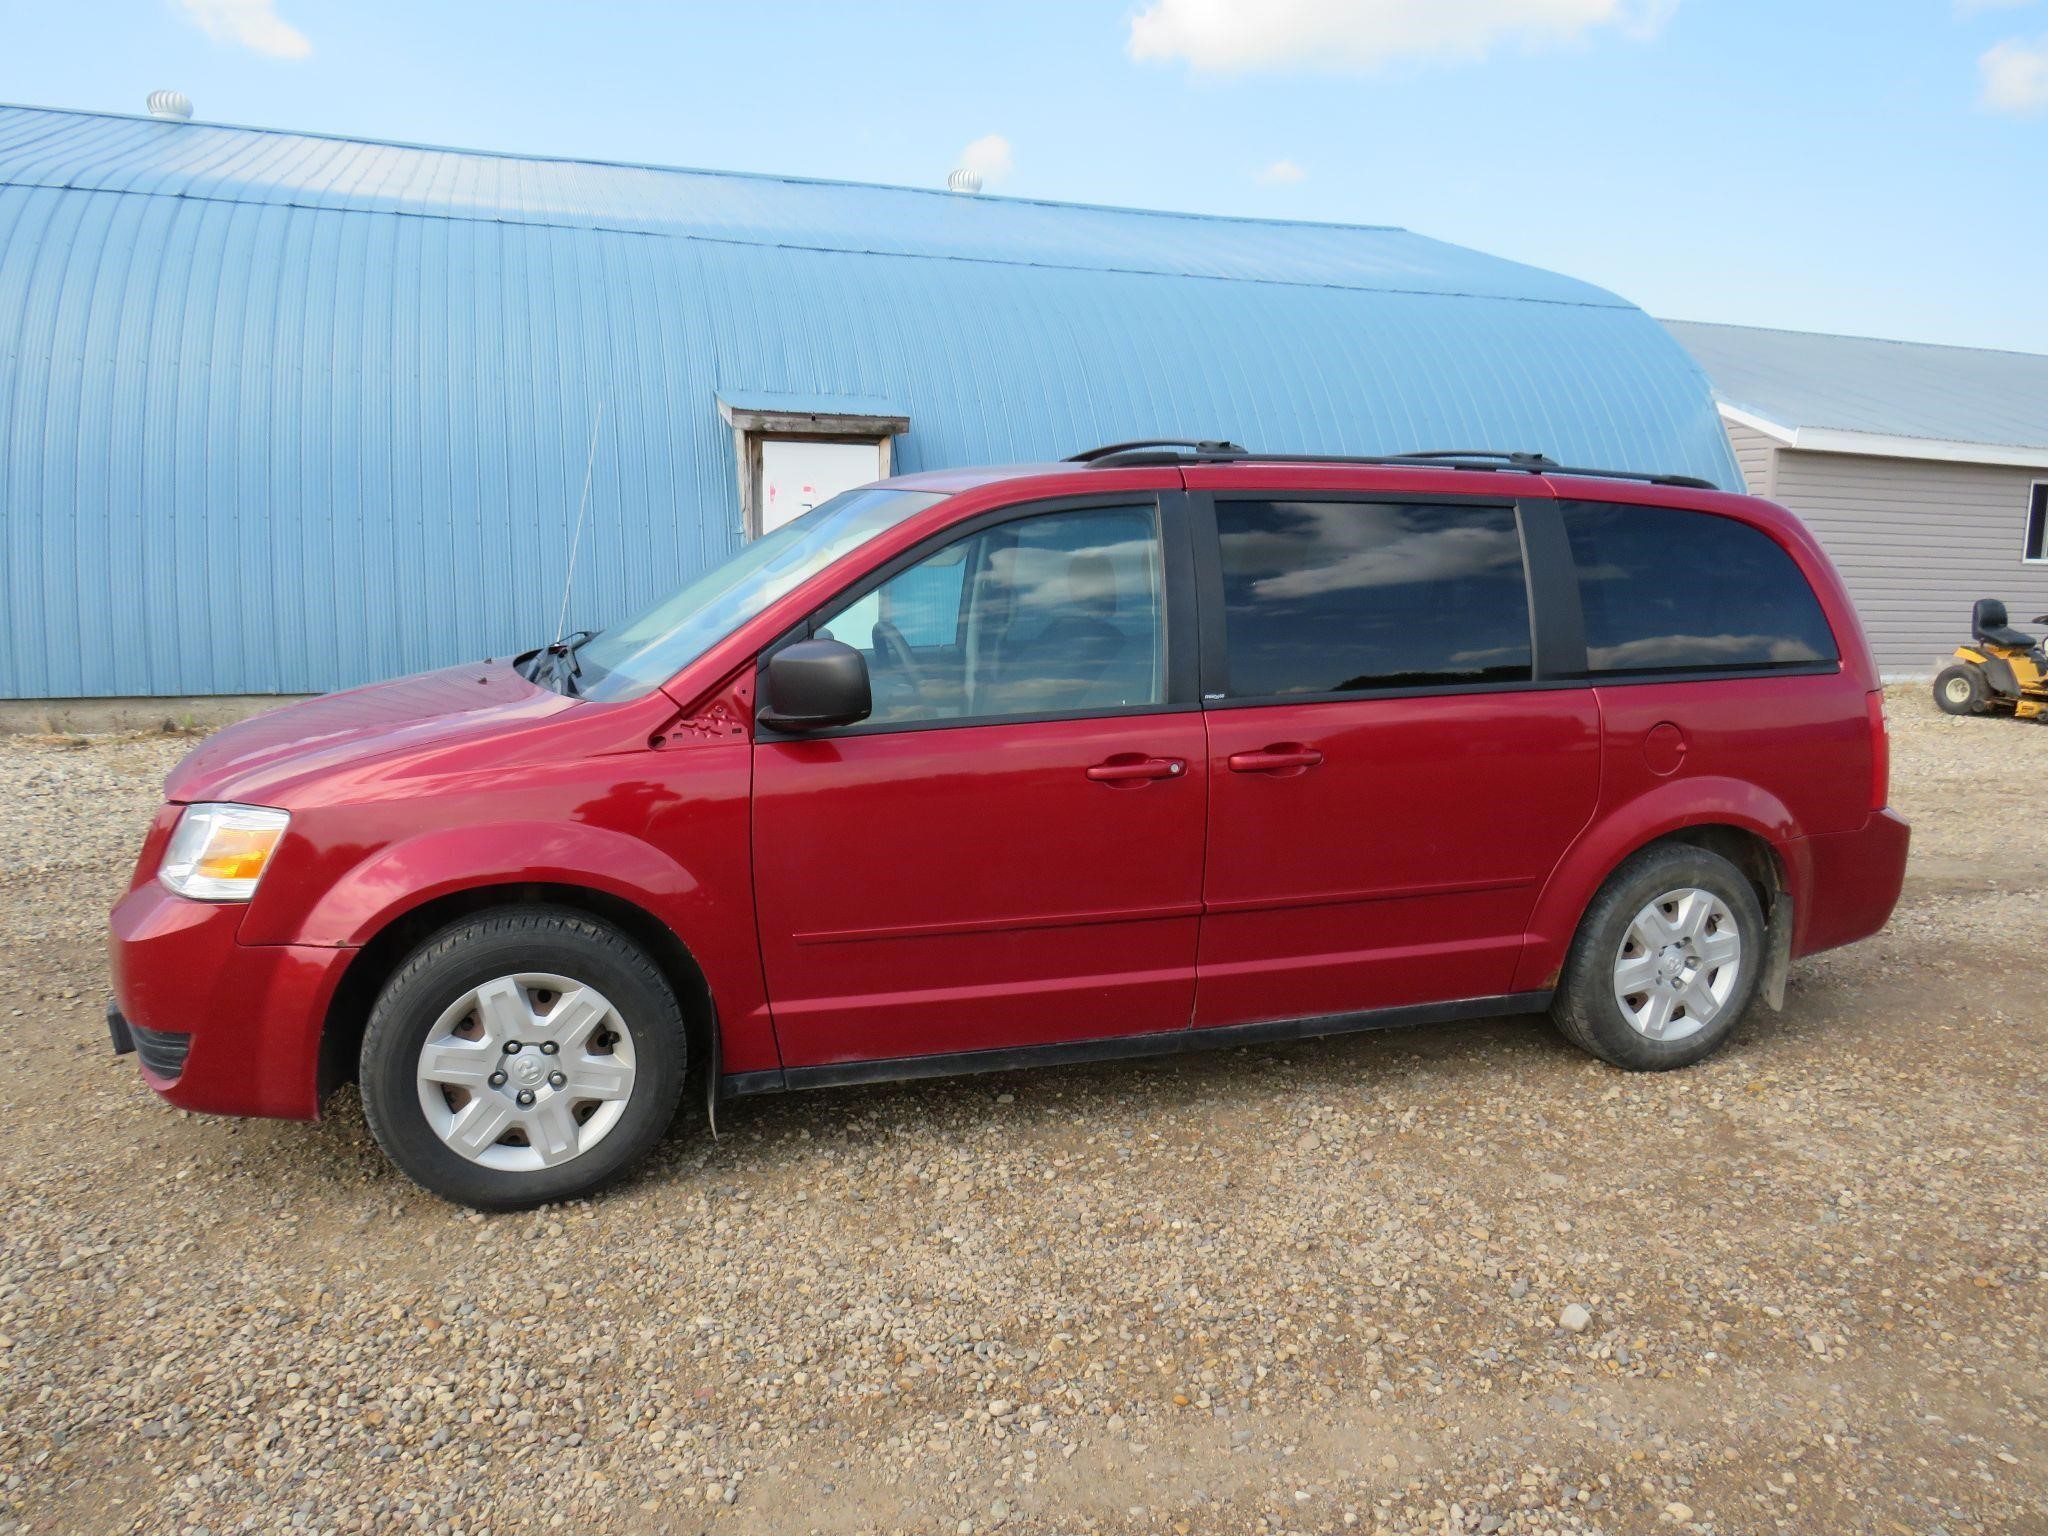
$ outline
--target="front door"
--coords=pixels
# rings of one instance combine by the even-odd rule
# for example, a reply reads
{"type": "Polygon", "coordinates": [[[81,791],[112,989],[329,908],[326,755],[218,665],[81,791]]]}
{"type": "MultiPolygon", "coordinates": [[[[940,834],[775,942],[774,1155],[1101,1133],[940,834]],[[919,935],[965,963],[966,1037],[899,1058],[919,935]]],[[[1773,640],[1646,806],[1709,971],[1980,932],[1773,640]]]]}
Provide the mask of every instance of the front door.
{"type": "Polygon", "coordinates": [[[1216,499],[1204,594],[1222,612],[1205,657],[1212,795],[1196,1022],[1224,1026],[1506,994],[1540,884],[1593,813],[1598,786],[1598,710],[1587,688],[1535,686],[1530,614],[1517,512],[1512,505],[1301,499],[1216,499]]]}
{"type": "Polygon", "coordinates": [[[989,1050],[1188,1027],[1201,899],[1207,755],[1189,644],[1169,647],[1170,609],[1187,602],[1183,580],[1170,581],[1159,506],[1149,501],[1006,515],[970,530],[819,616],[810,628],[856,646],[867,659],[876,707],[867,723],[798,739],[764,735],[754,747],[754,858],[761,947],[782,1060],[789,1067],[989,1050]]]}

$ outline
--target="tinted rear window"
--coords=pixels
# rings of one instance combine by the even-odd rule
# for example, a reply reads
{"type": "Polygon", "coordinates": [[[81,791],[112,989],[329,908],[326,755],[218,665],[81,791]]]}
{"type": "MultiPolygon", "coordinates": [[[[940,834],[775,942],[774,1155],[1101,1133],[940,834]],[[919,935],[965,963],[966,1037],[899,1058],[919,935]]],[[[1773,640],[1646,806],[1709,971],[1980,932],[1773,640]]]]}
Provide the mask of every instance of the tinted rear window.
{"type": "Polygon", "coordinates": [[[1388,688],[1524,681],[1531,676],[1530,624],[1522,551],[1514,512],[1510,508],[1334,502],[1218,501],[1229,691],[1236,698],[1388,688]]]}
{"type": "Polygon", "coordinates": [[[1839,652],[1817,599],[1790,555],[1763,531],[1728,518],[1673,508],[1576,503],[1561,508],[1577,571],[1591,674],[1786,667],[1835,661],[1839,652]]]}

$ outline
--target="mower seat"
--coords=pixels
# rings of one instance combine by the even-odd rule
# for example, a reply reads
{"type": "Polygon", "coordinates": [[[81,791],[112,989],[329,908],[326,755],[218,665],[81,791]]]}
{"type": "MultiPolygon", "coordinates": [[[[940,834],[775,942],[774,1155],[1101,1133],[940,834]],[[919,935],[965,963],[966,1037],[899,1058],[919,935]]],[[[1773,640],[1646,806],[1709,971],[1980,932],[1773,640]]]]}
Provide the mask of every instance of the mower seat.
{"type": "Polygon", "coordinates": [[[1980,641],[1996,646],[2031,649],[2039,642],[2035,638],[2010,626],[2007,608],[2003,602],[1995,599],[1980,599],[1973,606],[1972,628],[1974,637],[1980,641]]]}

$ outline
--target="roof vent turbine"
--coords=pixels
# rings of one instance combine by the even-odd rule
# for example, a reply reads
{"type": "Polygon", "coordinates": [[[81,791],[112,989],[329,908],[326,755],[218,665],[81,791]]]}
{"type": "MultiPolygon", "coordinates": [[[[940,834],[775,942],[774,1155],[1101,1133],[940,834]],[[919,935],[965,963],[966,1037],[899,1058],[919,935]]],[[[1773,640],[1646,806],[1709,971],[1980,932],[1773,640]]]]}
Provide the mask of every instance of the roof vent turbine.
{"type": "Polygon", "coordinates": [[[962,194],[976,194],[982,190],[983,182],[982,176],[976,171],[964,167],[955,169],[949,173],[946,184],[949,191],[962,194]]]}
{"type": "Polygon", "coordinates": [[[193,115],[193,107],[190,100],[184,93],[172,90],[157,90],[149,93],[146,103],[149,115],[161,119],[179,121],[189,121],[193,115]]]}

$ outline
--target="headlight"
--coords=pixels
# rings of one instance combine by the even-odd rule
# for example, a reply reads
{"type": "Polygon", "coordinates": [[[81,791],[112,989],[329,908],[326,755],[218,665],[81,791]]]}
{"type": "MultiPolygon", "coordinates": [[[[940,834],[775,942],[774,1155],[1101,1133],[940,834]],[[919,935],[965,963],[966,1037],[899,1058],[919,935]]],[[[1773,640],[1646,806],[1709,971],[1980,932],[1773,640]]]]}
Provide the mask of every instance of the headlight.
{"type": "Polygon", "coordinates": [[[219,901],[245,901],[251,898],[290,817],[282,810],[232,804],[202,803],[187,806],[164,854],[157,877],[170,890],[188,898],[219,901]]]}

